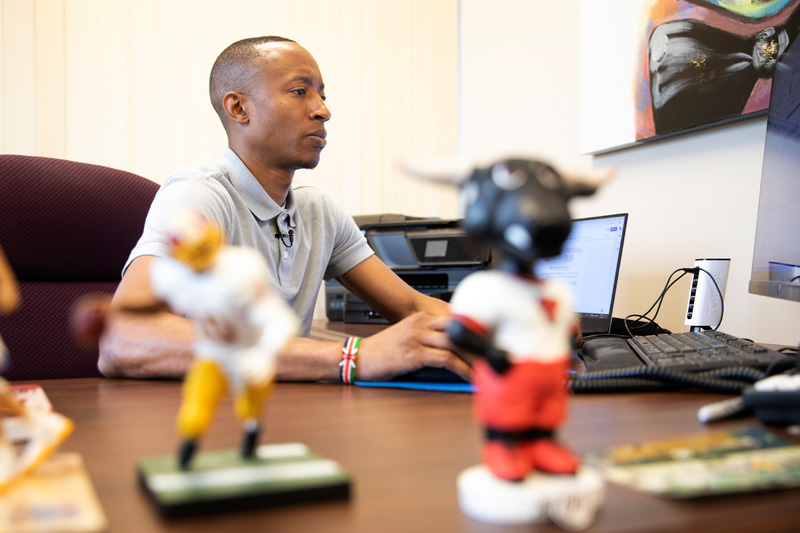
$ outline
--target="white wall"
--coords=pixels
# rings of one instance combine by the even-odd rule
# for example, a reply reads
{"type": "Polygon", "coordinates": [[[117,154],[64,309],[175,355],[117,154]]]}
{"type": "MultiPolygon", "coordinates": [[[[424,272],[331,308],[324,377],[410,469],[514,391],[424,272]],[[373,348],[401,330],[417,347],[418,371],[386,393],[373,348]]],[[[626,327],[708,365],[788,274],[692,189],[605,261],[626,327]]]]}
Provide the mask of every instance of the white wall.
{"type": "Polygon", "coordinates": [[[329,141],[317,170],[299,172],[297,178],[323,186],[353,214],[396,212],[412,215],[457,216],[456,191],[409,178],[396,168],[397,159],[448,155],[457,151],[458,37],[457,0],[307,0],[301,3],[276,0],[0,0],[0,152],[65,158],[129,170],[159,182],[177,170],[219,160],[226,142],[224,132],[208,100],[208,75],[214,60],[224,47],[241,38],[276,33],[297,40],[315,56],[323,73],[332,120],[328,123],[329,141]]]}
{"type": "MultiPolygon", "coordinates": [[[[673,269],[692,266],[695,257],[728,257],[732,259],[725,301],[725,316],[721,330],[767,343],[795,345],[800,341],[800,304],[747,294],[750,270],[766,121],[763,117],[593,157],[580,155],[579,0],[564,0],[557,2],[521,0],[460,0],[461,151],[464,156],[484,160],[511,154],[539,156],[565,168],[584,169],[614,166],[618,176],[593,198],[574,202],[575,216],[590,216],[621,212],[631,213],[614,313],[616,317],[646,311],[657,297],[673,269]]],[[[689,288],[688,276],[670,290],[656,321],[673,331],[687,331],[684,320],[689,288]]]]}
{"type": "MultiPolygon", "coordinates": [[[[456,217],[456,201],[453,191],[411,181],[394,169],[395,158],[463,154],[479,160],[512,154],[539,155],[563,167],[586,169],[613,164],[619,176],[595,197],[574,203],[576,217],[625,211],[631,214],[615,315],[643,312],[652,304],[670,273],[702,256],[732,257],[723,330],[767,342],[791,344],[800,340],[800,306],[747,294],[765,125],[761,118],[595,157],[579,155],[579,1],[530,0],[313,0],[297,3],[268,0],[0,0],[0,152],[62,157],[123,168],[161,182],[173,170],[218,159],[225,138],[206,96],[208,69],[221,48],[238,38],[276,32],[296,39],[313,53],[322,69],[333,114],[328,145],[318,168],[297,177],[324,186],[354,214],[394,211],[427,216],[456,217]]],[[[672,289],[658,319],[663,326],[681,332],[689,284],[683,282],[672,289]]]]}
{"type": "MultiPolygon", "coordinates": [[[[398,159],[416,160],[457,153],[458,39],[458,0],[307,0],[301,3],[276,0],[0,0],[0,152],[63,158],[125,169],[159,182],[177,170],[219,160],[226,143],[224,132],[208,100],[208,74],[215,58],[228,44],[245,37],[275,34],[295,39],[315,56],[323,74],[332,119],[328,124],[328,144],[316,170],[298,172],[295,179],[325,187],[351,214],[391,213],[448,218],[457,217],[457,190],[412,179],[397,169],[398,159]]],[[[324,301],[319,300],[315,315],[324,318],[324,301]]]]}

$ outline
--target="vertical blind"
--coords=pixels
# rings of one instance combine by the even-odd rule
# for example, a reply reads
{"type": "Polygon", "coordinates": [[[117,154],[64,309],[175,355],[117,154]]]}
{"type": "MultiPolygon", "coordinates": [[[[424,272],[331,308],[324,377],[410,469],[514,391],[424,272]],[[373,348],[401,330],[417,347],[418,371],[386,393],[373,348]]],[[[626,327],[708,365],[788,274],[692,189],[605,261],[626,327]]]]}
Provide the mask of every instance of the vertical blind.
{"type": "Polygon", "coordinates": [[[332,114],[327,145],[317,170],[298,172],[295,179],[325,188],[353,214],[389,212],[448,218],[457,216],[457,193],[450,188],[419,182],[397,170],[398,159],[422,160],[458,154],[458,0],[308,0],[302,3],[270,0],[0,0],[0,111],[0,151],[77,160],[129,170],[159,182],[177,170],[219,160],[226,143],[224,132],[208,100],[208,74],[215,58],[228,44],[245,37],[273,34],[293,38],[310,51],[320,65],[332,114]]]}

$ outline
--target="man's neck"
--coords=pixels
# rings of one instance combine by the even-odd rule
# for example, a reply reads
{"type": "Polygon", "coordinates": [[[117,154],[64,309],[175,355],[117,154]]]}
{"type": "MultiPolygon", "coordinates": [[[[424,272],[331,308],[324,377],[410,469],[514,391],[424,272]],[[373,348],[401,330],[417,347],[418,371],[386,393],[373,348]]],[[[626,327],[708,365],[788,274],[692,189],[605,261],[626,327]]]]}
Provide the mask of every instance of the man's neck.
{"type": "Polygon", "coordinates": [[[279,206],[285,205],[289,191],[292,185],[294,169],[276,168],[269,164],[256,154],[231,146],[231,148],[237,155],[267,193],[279,206]]]}

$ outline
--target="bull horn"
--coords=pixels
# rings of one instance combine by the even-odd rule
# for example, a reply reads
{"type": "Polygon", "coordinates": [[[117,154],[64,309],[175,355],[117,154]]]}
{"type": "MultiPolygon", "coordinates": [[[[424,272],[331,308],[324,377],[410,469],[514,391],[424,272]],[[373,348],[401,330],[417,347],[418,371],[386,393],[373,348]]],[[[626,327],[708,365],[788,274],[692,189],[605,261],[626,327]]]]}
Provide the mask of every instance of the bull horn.
{"type": "Polygon", "coordinates": [[[575,187],[582,187],[591,188],[595,190],[599,188],[615,176],[616,170],[612,168],[606,168],[596,171],[585,172],[577,171],[570,171],[558,172],[562,179],[568,186],[575,187]]]}
{"type": "Polygon", "coordinates": [[[454,157],[452,158],[444,158],[428,159],[424,161],[402,161],[398,162],[398,167],[407,174],[433,182],[444,184],[459,186],[473,173],[473,166],[462,159],[454,157]]]}

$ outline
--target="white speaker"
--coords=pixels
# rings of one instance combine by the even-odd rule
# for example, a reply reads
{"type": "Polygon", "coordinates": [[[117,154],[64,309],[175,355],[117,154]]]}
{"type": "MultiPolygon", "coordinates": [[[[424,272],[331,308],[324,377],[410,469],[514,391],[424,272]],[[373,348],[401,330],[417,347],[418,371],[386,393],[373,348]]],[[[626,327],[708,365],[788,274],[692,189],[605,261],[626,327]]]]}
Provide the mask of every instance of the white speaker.
{"type": "Polygon", "coordinates": [[[693,276],[687,309],[685,324],[693,329],[704,327],[715,327],[720,321],[723,309],[722,300],[725,293],[730,263],[730,259],[696,259],[693,266],[700,269],[693,276]],[[712,275],[716,283],[712,281],[712,275]]]}

